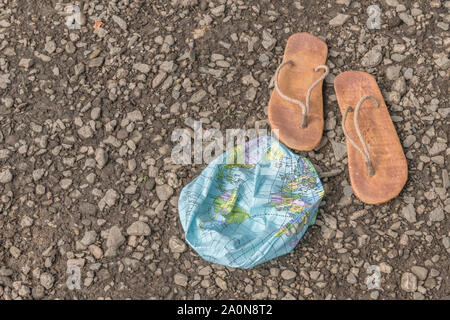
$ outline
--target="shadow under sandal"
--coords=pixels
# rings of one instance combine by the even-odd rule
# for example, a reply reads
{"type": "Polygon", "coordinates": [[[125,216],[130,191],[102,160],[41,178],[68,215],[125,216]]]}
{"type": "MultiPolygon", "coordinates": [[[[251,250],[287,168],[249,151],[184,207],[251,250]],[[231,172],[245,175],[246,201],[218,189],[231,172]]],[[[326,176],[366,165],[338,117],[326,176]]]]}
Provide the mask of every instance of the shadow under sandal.
{"type": "Polygon", "coordinates": [[[268,111],[269,124],[279,140],[292,149],[307,151],[314,149],[321,141],[324,125],[322,88],[323,80],[329,72],[328,68],[325,64],[327,56],[327,47],[324,41],[308,33],[298,33],[289,37],[285,50],[282,64],[278,67],[274,79],[274,88],[269,102],[268,111]]]}
{"type": "Polygon", "coordinates": [[[346,137],[350,181],[355,194],[362,202],[369,204],[378,204],[386,202],[396,197],[401,191],[407,180],[408,171],[406,159],[399,139],[380,90],[374,78],[368,73],[357,71],[348,71],[338,75],[335,79],[334,86],[340,110],[343,116],[342,125],[343,131],[346,137]]]}

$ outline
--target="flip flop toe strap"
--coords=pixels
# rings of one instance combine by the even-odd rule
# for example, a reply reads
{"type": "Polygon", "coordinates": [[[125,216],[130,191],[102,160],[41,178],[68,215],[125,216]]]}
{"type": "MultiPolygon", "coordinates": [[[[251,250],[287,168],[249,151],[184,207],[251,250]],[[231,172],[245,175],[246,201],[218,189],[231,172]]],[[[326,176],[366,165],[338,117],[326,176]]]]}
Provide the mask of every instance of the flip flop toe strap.
{"type": "Polygon", "coordinates": [[[354,116],[354,123],[356,132],[363,147],[363,150],[358,146],[354,140],[349,137],[345,124],[348,113],[353,111],[352,106],[348,106],[344,113],[342,125],[343,132],[348,140],[360,153],[363,157],[366,163],[367,173],[369,177],[373,176],[375,174],[375,170],[368,150],[367,144],[362,136],[358,120],[359,111],[364,101],[369,99],[373,100],[376,104],[377,109],[379,107],[379,103],[377,99],[370,95],[364,95],[359,101],[355,109],[354,116]]]}
{"type": "Polygon", "coordinates": [[[289,97],[281,92],[279,88],[278,81],[279,74],[281,69],[288,64],[293,66],[295,61],[289,60],[284,62],[277,68],[276,73],[274,79],[274,85],[277,92],[282,98],[292,103],[300,106],[302,110],[302,117],[301,128],[305,128],[307,125],[307,115],[309,111],[310,103],[310,97],[313,89],[327,76],[329,72],[329,68],[325,65],[320,65],[313,69],[316,73],[321,69],[326,70],[309,88],[307,92],[306,99],[306,104],[305,104],[299,100],[289,97]]]}

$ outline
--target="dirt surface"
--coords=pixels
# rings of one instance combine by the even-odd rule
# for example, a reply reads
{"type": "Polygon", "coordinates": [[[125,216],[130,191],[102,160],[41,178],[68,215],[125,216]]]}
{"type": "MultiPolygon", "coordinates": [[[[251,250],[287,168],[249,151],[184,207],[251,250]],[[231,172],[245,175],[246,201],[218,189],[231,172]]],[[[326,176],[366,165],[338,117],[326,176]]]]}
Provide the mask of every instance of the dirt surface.
{"type": "Polygon", "coordinates": [[[449,297],[450,201],[448,197],[449,143],[450,134],[448,90],[450,1],[362,0],[310,1],[102,0],[74,1],[81,11],[81,29],[68,29],[63,5],[47,0],[0,0],[0,299],[229,299],[440,299],[449,297]],[[325,132],[319,149],[301,154],[309,158],[320,173],[326,192],[316,223],[291,253],[250,270],[231,269],[205,262],[185,244],[177,210],[177,200],[182,187],[198,175],[205,165],[172,165],[170,157],[174,143],[170,139],[174,128],[188,128],[189,121],[202,119],[204,129],[267,127],[267,105],[271,91],[271,78],[280,62],[288,36],[298,31],[309,32],[324,39],[329,47],[328,65],[331,71],[324,86],[325,132]],[[349,184],[345,143],[333,85],[334,76],[346,70],[362,70],[376,76],[408,159],[409,179],[400,196],[384,205],[367,206],[356,199],[349,184]],[[381,10],[381,29],[367,29],[368,6],[377,4],[381,10]],[[80,267],[81,288],[68,288],[68,264],[80,267]],[[370,266],[380,271],[381,289],[369,289],[365,280],[374,273],[370,266]]]}

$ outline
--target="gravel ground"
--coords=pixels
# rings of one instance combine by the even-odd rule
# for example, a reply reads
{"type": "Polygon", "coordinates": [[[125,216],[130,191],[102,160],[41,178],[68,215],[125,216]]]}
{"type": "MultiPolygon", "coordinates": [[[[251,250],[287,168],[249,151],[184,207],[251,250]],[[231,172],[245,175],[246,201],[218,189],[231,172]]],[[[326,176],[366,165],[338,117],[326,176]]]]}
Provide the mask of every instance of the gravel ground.
{"type": "Polygon", "coordinates": [[[170,0],[107,0],[73,1],[81,10],[81,29],[70,30],[65,26],[64,6],[49,0],[0,0],[0,299],[232,299],[437,299],[450,298],[449,257],[450,250],[449,147],[450,132],[448,90],[450,1],[429,0],[243,1],[170,0]],[[206,263],[185,244],[177,210],[177,201],[181,188],[199,174],[204,165],[182,166],[171,163],[171,132],[176,128],[186,128],[190,119],[202,119],[204,128],[242,128],[267,127],[267,105],[271,90],[271,79],[281,59],[288,36],[302,30],[321,37],[328,43],[330,72],[324,87],[326,127],[319,150],[302,153],[312,161],[323,178],[326,195],[319,212],[318,220],[292,253],[246,271],[206,263]],[[409,179],[400,196],[384,205],[367,206],[356,199],[349,184],[344,134],[333,88],[334,76],[350,69],[367,71],[375,76],[387,102],[408,160],[409,179]],[[367,29],[367,6],[378,3],[381,13],[381,29],[367,29]],[[68,264],[80,267],[81,288],[67,287],[68,264]],[[369,289],[365,280],[377,275],[378,269],[381,289],[369,289]]]}

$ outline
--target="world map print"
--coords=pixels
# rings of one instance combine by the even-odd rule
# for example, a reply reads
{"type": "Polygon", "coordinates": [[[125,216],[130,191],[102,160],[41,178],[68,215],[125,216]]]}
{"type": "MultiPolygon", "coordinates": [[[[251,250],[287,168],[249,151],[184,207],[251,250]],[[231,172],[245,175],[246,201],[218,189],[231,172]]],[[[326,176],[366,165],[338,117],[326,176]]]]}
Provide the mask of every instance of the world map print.
{"type": "Polygon", "coordinates": [[[233,267],[250,268],[291,251],[303,236],[308,226],[314,224],[320,202],[324,195],[323,187],[313,166],[307,159],[294,153],[274,138],[266,136],[255,139],[234,148],[218,157],[205,168],[202,173],[184,188],[180,195],[178,207],[181,223],[185,232],[186,240],[195,251],[205,259],[211,262],[233,267]],[[240,158],[244,163],[236,162],[240,158]]]}

